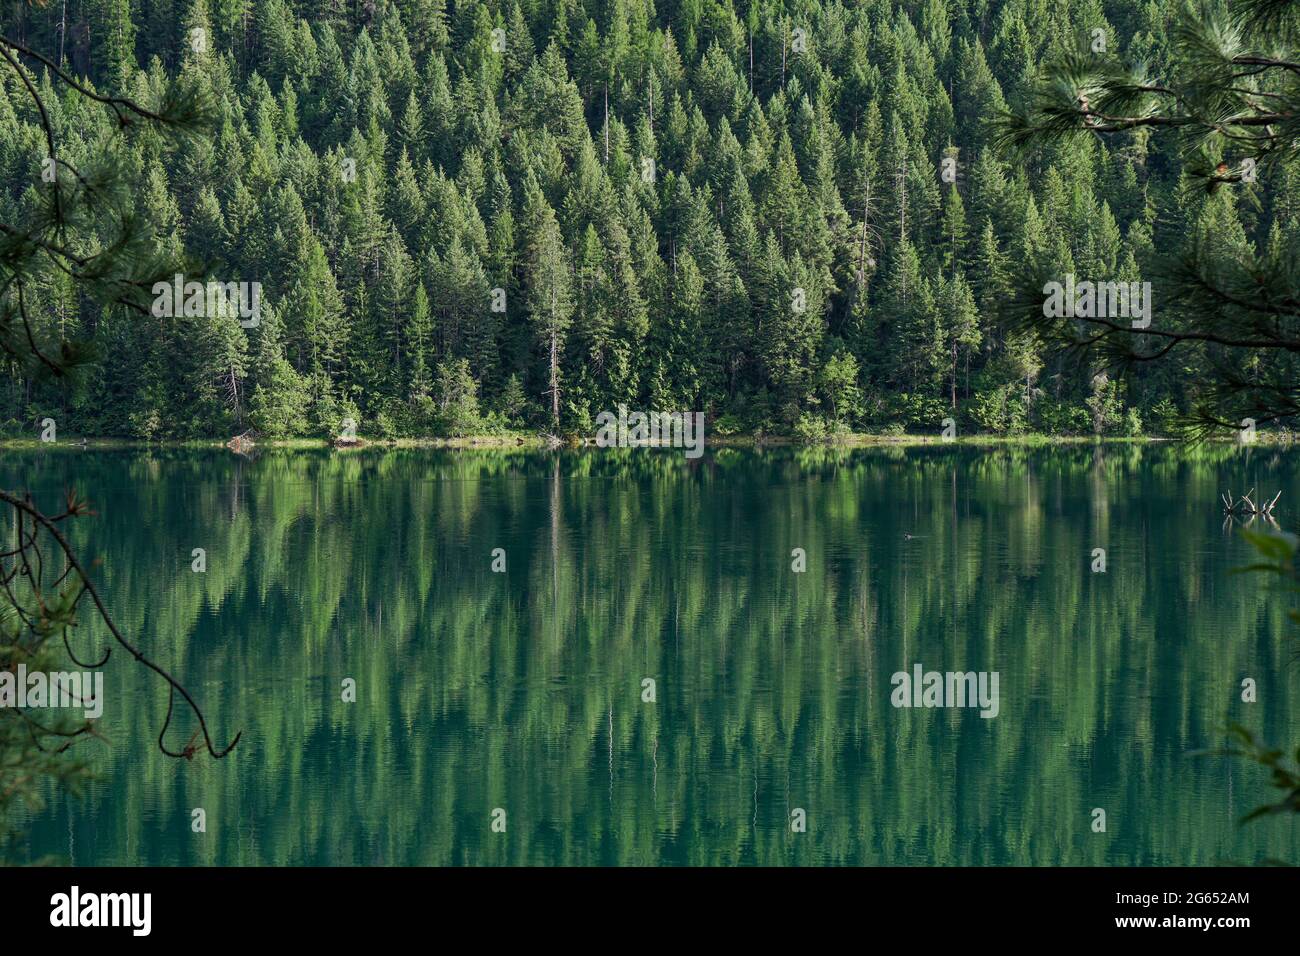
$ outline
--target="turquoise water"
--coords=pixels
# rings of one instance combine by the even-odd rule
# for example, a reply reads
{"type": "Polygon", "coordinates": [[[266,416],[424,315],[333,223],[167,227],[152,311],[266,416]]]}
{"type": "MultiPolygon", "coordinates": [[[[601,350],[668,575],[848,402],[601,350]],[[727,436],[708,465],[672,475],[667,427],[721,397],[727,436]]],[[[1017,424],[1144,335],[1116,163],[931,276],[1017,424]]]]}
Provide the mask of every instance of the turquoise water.
{"type": "MultiPolygon", "coordinates": [[[[100,512],[75,530],[120,626],[195,693],[220,741],[244,734],[228,759],[169,760],[156,750],[167,699],[162,686],[120,652],[107,665],[103,742],[79,744],[97,774],[81,799],[57,793],[28,822],[15,856],[104,864],[1190,864],[1300,857],[1300,829],[1288,818],[1238,825],[1236,820],[1272,795],[1257,767],[1190,753],[1220,742],[1223,723],[1237,719],[1283,746],[1300,742],[1296,653],[1281,597],[1256,578],[1229,575],[1251,552],[1223,523],[1220,491],[1282,490],[1278,520],[1295,529],[1300,454],[1254,448],[1105,447],[711,450],[694,462],[671,450],[266,452],[249,461],[226,452],[4,452],[0,475],[6,487],[32,486],[49,509],[72,483],[100,512]],[[998,673],[998,716],[986,720],[973,708],[894,708],[891,677],[919,663],[927,670],[998,673]],[[1245,677],[1258,681],[1258,703],[1240,701],[1245,677]],[[193,548],[205,548],[207,572],[191,571],[193,548]],[[192,832],[193,809],[204,809],[207,832],[192,832]],[[1093,572],[1094,548],[1105,549],[1106,572],[1093,572]],[[1106,810],[1106,832],[1092,832],[1096,808],[1106,810]],[[343,701],[344,680],[355,680],[356,702],[343,701]]],[[[102,626],[76,637],[83,660],[105,646],[102,626]]],[[[183,746],[193,726],[180,720],[168,739],[183,746]]]]}

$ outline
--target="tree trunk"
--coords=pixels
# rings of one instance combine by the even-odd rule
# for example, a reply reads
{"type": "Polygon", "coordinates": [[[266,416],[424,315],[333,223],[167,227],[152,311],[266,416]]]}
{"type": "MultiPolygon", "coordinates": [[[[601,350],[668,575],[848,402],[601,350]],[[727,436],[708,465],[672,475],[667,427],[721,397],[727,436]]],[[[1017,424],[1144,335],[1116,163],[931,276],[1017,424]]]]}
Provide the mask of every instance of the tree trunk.
{"type": "Polygon", "coordinates": [[[552,324],[550,336],[550,387],[552,399],[553,422],[558,431],[559,413],[558,357],[558,335],[555,325],[556,291],[553,285],[552,294],[552,324]]]}
{"type": "Polygon", "coordinates": [[[782,78],[781,83],[783,89],[785,84],[787,57],[787,48],[788,28],[783,28],[782,61],[782,78]]]}
{"type": "Polygon", "coordinates": [[[951,388],[951,408],[955,412],[957,408],[957,381],[959,368],[958,349],[956,339],[954,338],[952,349],[952,365],[951,388]]]}

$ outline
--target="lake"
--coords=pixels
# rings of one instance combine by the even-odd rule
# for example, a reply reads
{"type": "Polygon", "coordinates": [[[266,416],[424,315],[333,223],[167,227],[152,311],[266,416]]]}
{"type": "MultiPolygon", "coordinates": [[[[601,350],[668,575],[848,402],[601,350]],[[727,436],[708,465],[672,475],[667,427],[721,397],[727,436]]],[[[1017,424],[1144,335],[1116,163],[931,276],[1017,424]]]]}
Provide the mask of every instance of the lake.
{"type": "MultiPolygon", "coordinates": [[[[1300,495],[1300,452],[1270,448],[1111,446],[709,450],[696,461],[668,448],[573,451],[462,450],[265,451],[250,460],[219,450],[0,452],[0,481],[32,488],[49,511],[69,484],[91,498],[99,514],[74,529],[124,633],[183,681],[203,706],[219,744],[242,730],[243,740],[227,759],[170,760],[156,749],[168,698],[162,684],[119,650],[106,666],[103,741],[78,743],[97,774],[81,798],[53,793],[15,849],[19,860],[52,857],[73,865],[1080,864],[1184,865],[1300,858],[1296,815],[1238,826],[1238,818],[1273,795],[1259,767],[1192,753],[1221,743],[1225,722],[1240,721],[1281,747],[1300,743],[1296,627],[1285,622],[1286,600],[1257,575],[1229,575],[1252,551],[1224,522],[1220,492],[1282,492],[1276,515],[1292,531],[1300,495]],[[996,717],[972,707],[894,707],[894,674],[926,671],[998,674],[996,717]],[[1242,702],[1243,679],[1257,681],[1258,702],[1242,702]],[[207,832],[192,832],[193,809],[203,808],[207,832]],[[206,572],[192,571],[193,549],[205,549],[206,572]]],[[[73,643],[83,661],[103,653],[105,630],[83,625],[73,643]]],[[[168,739],[183,747],[195,725],[179,718],[168,739]]]]}

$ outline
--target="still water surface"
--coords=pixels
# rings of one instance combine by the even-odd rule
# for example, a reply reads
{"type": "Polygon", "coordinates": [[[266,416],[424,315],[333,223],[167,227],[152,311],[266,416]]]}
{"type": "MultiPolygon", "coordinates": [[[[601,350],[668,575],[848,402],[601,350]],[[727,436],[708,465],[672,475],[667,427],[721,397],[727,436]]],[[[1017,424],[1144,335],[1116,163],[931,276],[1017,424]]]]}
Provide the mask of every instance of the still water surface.
{"type": "MultiPolygon", "coordinates": [[[[1250,559],[1248,546],[1222,526],[1221,490],[1283,492],[1277,516],[1292,529],[1300,496],[1300,453],[1222,447],[1199,450],[1116,445],[1038,449],[711,450],[693,463],[672,450],[266,452],[249,461],[225,452],[4,452],[0,482],[36,488],[49,510],[69,483],[94,500],[99,516],[78,529],[80,546],[103,559],[98,578],[123,630],[195,692],[221,742],[242,730],[241,744],[227,760],[170,761],[155,748],[167,695],[122,652],[107,665],[104,743],[85,747],[98,776],[80,800],[57,794],[31,821],[17,854],[87,865],[132,864],[1190,864],[1300,857],[1300,828],[1288,818],[1237,826],[1236,820],[1271,794],[1257,768],[1189,753],[1216,744],[1224,721],[1239,719],[1280,745],[1300,742],[1299,670],[1281,596],[1228,571],[1250,559]],[[891,675],[920,663],[926,670],[998,672],[999,712],[891,707],[891,675]],[[1259,703],[1240,702],[1243,678],[1258,681],[1259,703]],[[192,550],[206,548],[207,572],[191,572],[192,550]],[[191,832],[193,808],[206,810],[207,833],[191,832]],[[1093,833],[1094,808],[1106,810],[1106,833],[1093,833]],[[794,810],[805,810],[807,832],[791,832],[794,810]],[[1094,548],[1105,549],[1106,573],[1093,573],[1094,548]],[[495,808],[505,809],[506,833],[491,830],[495,808]],[[356,680],[356,703],[341,700],[346,678],[356,680]],[[792,571],[794,548],[806,553],[806,572],[792,571]],[[491,571],[496,548],[504,549],[505,573],[491,571]]],[[[82,659],[103,646],[103,629],[80,636],[82,659]]]]}

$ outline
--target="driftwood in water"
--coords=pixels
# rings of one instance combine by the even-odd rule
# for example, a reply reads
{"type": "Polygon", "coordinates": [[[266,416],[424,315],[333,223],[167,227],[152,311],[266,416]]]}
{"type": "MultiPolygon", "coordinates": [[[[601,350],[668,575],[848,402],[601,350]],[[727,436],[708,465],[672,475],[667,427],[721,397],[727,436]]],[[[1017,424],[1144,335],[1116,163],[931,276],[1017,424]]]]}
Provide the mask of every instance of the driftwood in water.
{"type": "Polygon", "coordinates": [[[1280,489],[1271,501],[1265,502],[1261,499],[1261,503],[1257,506],[1253,499],[1254,488],[1238,500],[1230,492],[1221,495],[1221,499],[1224,504],[1224,512],[1229,515],[1242,514],[1261,515],[1270,516],[1281,494],[1280,489]]]}
{"type": "Polygon", "coordinates": [[[260,437],[257,433],[255,429],[249,429],[243,433],[234,437],[226,443],[226,447],[237,453],[242,454],[246,453],[255,447],[255,438],[260,437]]]}

